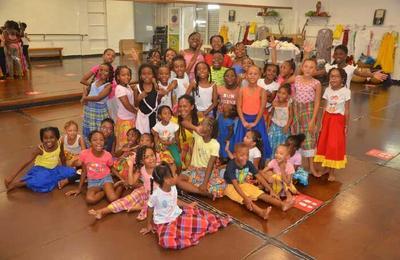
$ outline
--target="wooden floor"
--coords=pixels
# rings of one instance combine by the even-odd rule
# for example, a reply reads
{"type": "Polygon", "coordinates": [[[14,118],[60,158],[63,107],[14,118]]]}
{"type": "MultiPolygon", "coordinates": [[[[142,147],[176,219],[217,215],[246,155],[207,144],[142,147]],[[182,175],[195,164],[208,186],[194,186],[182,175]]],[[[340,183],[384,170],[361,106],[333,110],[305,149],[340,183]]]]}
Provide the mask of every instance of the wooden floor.
{"type": "MultiPolygon", "coordinates": [[[[136,214],[121,213],[107,217],[100,221],[94,221],[87,213],[88,208],[82,197],[66,198],[63,193],[75,187],[71,186],[62,191],[56,190],[48,194],[37,194],[24,189],[6,193],[2,182],[0,182],[0,259],[276,259],[400,259],[400,175],[400,122],[398,118],[400,111],[400,87],[392,87],[388,89],[365,90],[363,86],[353,86],[350,126],[348,140],[349,163],[345,170],[340,171],[336,182],[328,183],[326,178],[318,179],[311,178],[309,186],[300,191],[323,201],[323,206],[308,215],[296,208],[283,213],[274,208],[269,221],[263,221],[240,206],[225,198],[212,202],[204,199],[200,200],[202,206],[230,214],[236,222],[220,232],[204,237],[198,246],[179,251],[169,251],[161,249],[153,235],[141,236],[138,231],[145,225],[136,221],[136,214]],[[365,155],[370,149],[379,149],[398,155],[391,160],[387,161],[365,155]]],[[[28,157],[32,149],[39,141],[39,128],[50,125],[62,128],[65,121],[71,119],[82,122],[82,108],[78,102],[25,109],[0,113],[0,140],[1,146],[0,179],[17,169],[28,157]]],[[[45,77],[49,68],[41,68],[41,77],[45,77]]],[[[107,204],[102,201],[96,208],[107,204]]],[[[73,85],[80,78],[76,75],[73,85]]],[[[70,69],[78,74],[78,69],[70,69]]]]}

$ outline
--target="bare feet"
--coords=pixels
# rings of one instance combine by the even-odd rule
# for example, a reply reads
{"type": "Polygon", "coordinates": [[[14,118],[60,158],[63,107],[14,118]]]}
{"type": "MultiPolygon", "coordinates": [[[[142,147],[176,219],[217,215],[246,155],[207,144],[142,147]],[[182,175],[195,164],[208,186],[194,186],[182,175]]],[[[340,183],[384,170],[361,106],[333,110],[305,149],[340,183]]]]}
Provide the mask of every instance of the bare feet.
{"type": "Polygon", "coordinates": [[[271,213],[272,207],[270,206],[266,209],[262,210],[262,213],[261,217],[265,220],[267,220],[269,217],[270,211],[271,213]]]}
{"type": "Polygon", "coordinates": [[[335,181],[335,177],[334,174],[329,174],[328,181],[333,182],[335,181]]]}
{"type": "Polygon", "coordinates": [[[62,179],[64,180],[60,180],[58,183],[58,189],[62,190],[60,189],[62,189],[67,185],[68,185],[69,182],[68,179],[62,179]]]}
{"type": "Polygon", "coordinates": [[[100,211],[99,210],[91,209],[88,211],[88,214],[93,216],[98,220],[100,220],[102,217],[102,215],[100,211]]]}
{"type": "Polygon", "coordinates": [[[295,203],[295,199],[293,197],[289,200],[290,199],[286,199],[286,200],[282,202],[282,211],[286,212],[288,210],[293,207],[295,203]]]}

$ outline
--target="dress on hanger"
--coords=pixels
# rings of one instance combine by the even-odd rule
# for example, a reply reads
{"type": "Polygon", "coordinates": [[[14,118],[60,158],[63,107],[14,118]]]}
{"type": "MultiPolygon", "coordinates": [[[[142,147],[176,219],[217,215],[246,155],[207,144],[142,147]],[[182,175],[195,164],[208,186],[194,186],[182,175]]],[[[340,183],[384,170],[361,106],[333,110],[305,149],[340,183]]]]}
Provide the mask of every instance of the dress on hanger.
{"type": "Polygon", "coordinates": [[[331,52],[333,40],[333,34],[332,30],[326,28],[318,31],[317,39],[316,41],[317,59],[323,59],[330,64],[331,60],[331,52]]]}
{"type": "Polygon", "coordinates": [[[388,73],[392,73],[394,70],[394,61],[395,41],[395,37],[393,33],[386,33],[383,38],[382,41],[377,58],[375,65],[375,66],[380,65],[381,65],[383,72],[388,73]]]}

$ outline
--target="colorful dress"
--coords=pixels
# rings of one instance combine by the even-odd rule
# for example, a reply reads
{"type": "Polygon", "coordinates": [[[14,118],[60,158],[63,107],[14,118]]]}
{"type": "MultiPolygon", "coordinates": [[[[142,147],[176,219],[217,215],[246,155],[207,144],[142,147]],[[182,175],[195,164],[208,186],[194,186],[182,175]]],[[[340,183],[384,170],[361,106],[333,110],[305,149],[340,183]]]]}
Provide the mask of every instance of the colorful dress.
{"type": "Polygon", "coordinates": [[[273,115],[271,119],[271,124],[268,130],[268,134],[271,146],[272,154],[275,154],[276,148],[281,144],[285,143],[286,140],[290,133],[289,132],[289,128],[287,133],[284,133],[283,128],[287,125],[289,118],[289,101],[286,107],[280,107],[274,106],[273,111],[273,115]]]}
{"type": "Polygon", "coordinates": [[[115,91],[115,95],[117,107],[117,120],[115,126],[115,133],[117,141],[116,146],[117,150],[121,149],[123,145],[127,144],[127,134],[128,130],[135,127],[135,123],[136,115],[125,108],[120,99],[120,98],[125,96],[130,104],[134,107],[134,94],[132,89],[128,86],[126,87],[118,84],[115,91]]]}
{"type": "MultiPolygon", "coordinates": [[[[190,182],[195,186],[199,186],[203,184],[205,177],[208,164],[212,156],[218,157],[220,145],[217,140],[211,139],[208,143],[204,142],[203,138],[195,132],[193,132],[194,143],[191,163],[189,169],[182,173],[188,177],[190,182]]],[[[224,179],[220,177],[218,168],[214,166],[212,170],[209,181],[207,184],[207,188],[209,192],[217,197],[222,197],[225,187],[225,183],[224,179]]]]}
{"type": "Polygon", "coordinates": [[[302,149],[304,157],[313,157],[315,153],[315,148],[316,136],[315,132],[310,132],[308,128],[309,126],[309,121],[312,119],[314,111],[314,103],[316,87],[321,83],[317,80],[313,78],[309,84],[304,84],[302,81],[302,76],[297,76],[295,79],[295,86],[294,107],[293,134],[305,134],[306,138],[303,144],[302,149]]]}
{"type": "MultiPolygon", "coordinates": [[[[181,158],[182,164],[183,169],[187,169],[189,167],[191,159],[191,153],[194,141],[192,132],[182,126],[180,126],[179,133],[179,142],[181,154],[181,158]]],[[[178,123],[178,118],[174,117],[170,119],[173,122],[178,123]]]]}
{"type": "MultiPolygon", "coordinates": [[[[257,90],[250,95],[249,87],[245,87],[240,90],[242,93],[242,105],[243,117],[248,123],[252,123],[256,120],[258,112],[265,108],[261,108],[261,91],[265,91],[261,87],[257,87],[257,90]]],[[[272,153],[268,137],[264,120],[260,119],[256,126],[250,129],[257,130],[261,135],[263,143],[263,158],[266,159],[270,158],[272,153]]],[[[235,144],[243,142],[243,139],[246,134],[248,130],[243,125],[242,121],[238,120],[236,129],[232,145],[231,143],[230,149],[233,153],[233,151],[235,144]]]]}
{"type": "MultiPolygon", "coordinates": [[[[136,189],[130,194],[113,202],[106,207],[114,213],[118,213],[124,211],[128,211],[136,206],[140,206],[141,210],[138,216],[138,219],[143,220],[147,217],[147,202],[149,198],[151,189],[151,183],[152,175],[148,174],[144,166],[140,170],[140,175],[139,179],[144,185],[136,189]]],[[[158,187],[157,183],[153,182],[153,189],[156,189],[158,187]]]]}
{"type": "Polygon", "coordinates": [[[70,177],[75,174],[75,169],[70,167],[63,166],[59,166],[59,158],[61,150],[59,143],[57,149],[51,152],[46,152],[43,146],[41,144],[39,147],[43,154],[37,156],[35,160],[34,165],[27,173],[22,179],[26,184],[27,187],[33,191],[38,192],[43,192],[43,193],[52,191],[57,185],[59,181],[70,177]]]}
{"type": "Polygon", "coordinates": [[[317,151],[314,161],[321,163],[323,167],[338,169],[344,168],[347,162],[346,153],[346,140],[345,127],[346,123],[345,112],[345,104],[351,97],[350,89],[343,87],[337,90],[334,90],[329,86],[324,93],[323,98],[327,100],[327,105],[323,115],[322,126],[318,140],[317,151]]]}
{"type": "Polygon", "coordinates": [[[160,246],[169,249],[182,249],[199,244],[199,240],[207,234],[213,233],[217,232],[220,227],[226,227],[232,219],[229,217],[222,217],[198,208],[184,207],[180,209],[177,204],[177,191],[175,186],[172,186],[170,192],[165,192],[159,188],[155,189],[148,202],[148,206],[154,208],[154,223],[160,246]]]}
{"type": "MultiPolygon", "coordinates": [[[[101,121],[109,117],[108,109],[107,104],[107,96],[101,100],[94,102],[90,101],[85,104],[84,107],[83,130],[83,136],[84,134],[86,144],[89,146],[89,142],[88,137],[90,133],[95,130],[100,130],[101,121]]],[[[104,89],[109,83],[105,83],[97,87],[96,84],[97,80],[91,84],[90,89],[88,96],[98,96],[104,89]]]]}

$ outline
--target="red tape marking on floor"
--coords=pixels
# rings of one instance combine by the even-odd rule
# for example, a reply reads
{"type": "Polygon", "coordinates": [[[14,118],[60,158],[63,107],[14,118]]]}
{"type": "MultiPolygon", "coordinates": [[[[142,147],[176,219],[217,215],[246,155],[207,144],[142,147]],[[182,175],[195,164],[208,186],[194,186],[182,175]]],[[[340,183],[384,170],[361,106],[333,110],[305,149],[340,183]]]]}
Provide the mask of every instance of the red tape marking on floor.
{"type": "Polygon", "coordinates": [[[376,149],[372,149],[366,153],[366,155],[378,158],[379,159],[387,161],[387,160],[391,160],[395,155],[391,153],[383,151],[376,149]]]}
{"type": "Polygon", "coordinates": [[[295,203],[294,207],[308,213],[312,211],[322,205],[323,202],[317,199],[311,197],[304,194],[300,194],[300,195],[295,196],[295,203]]]}

